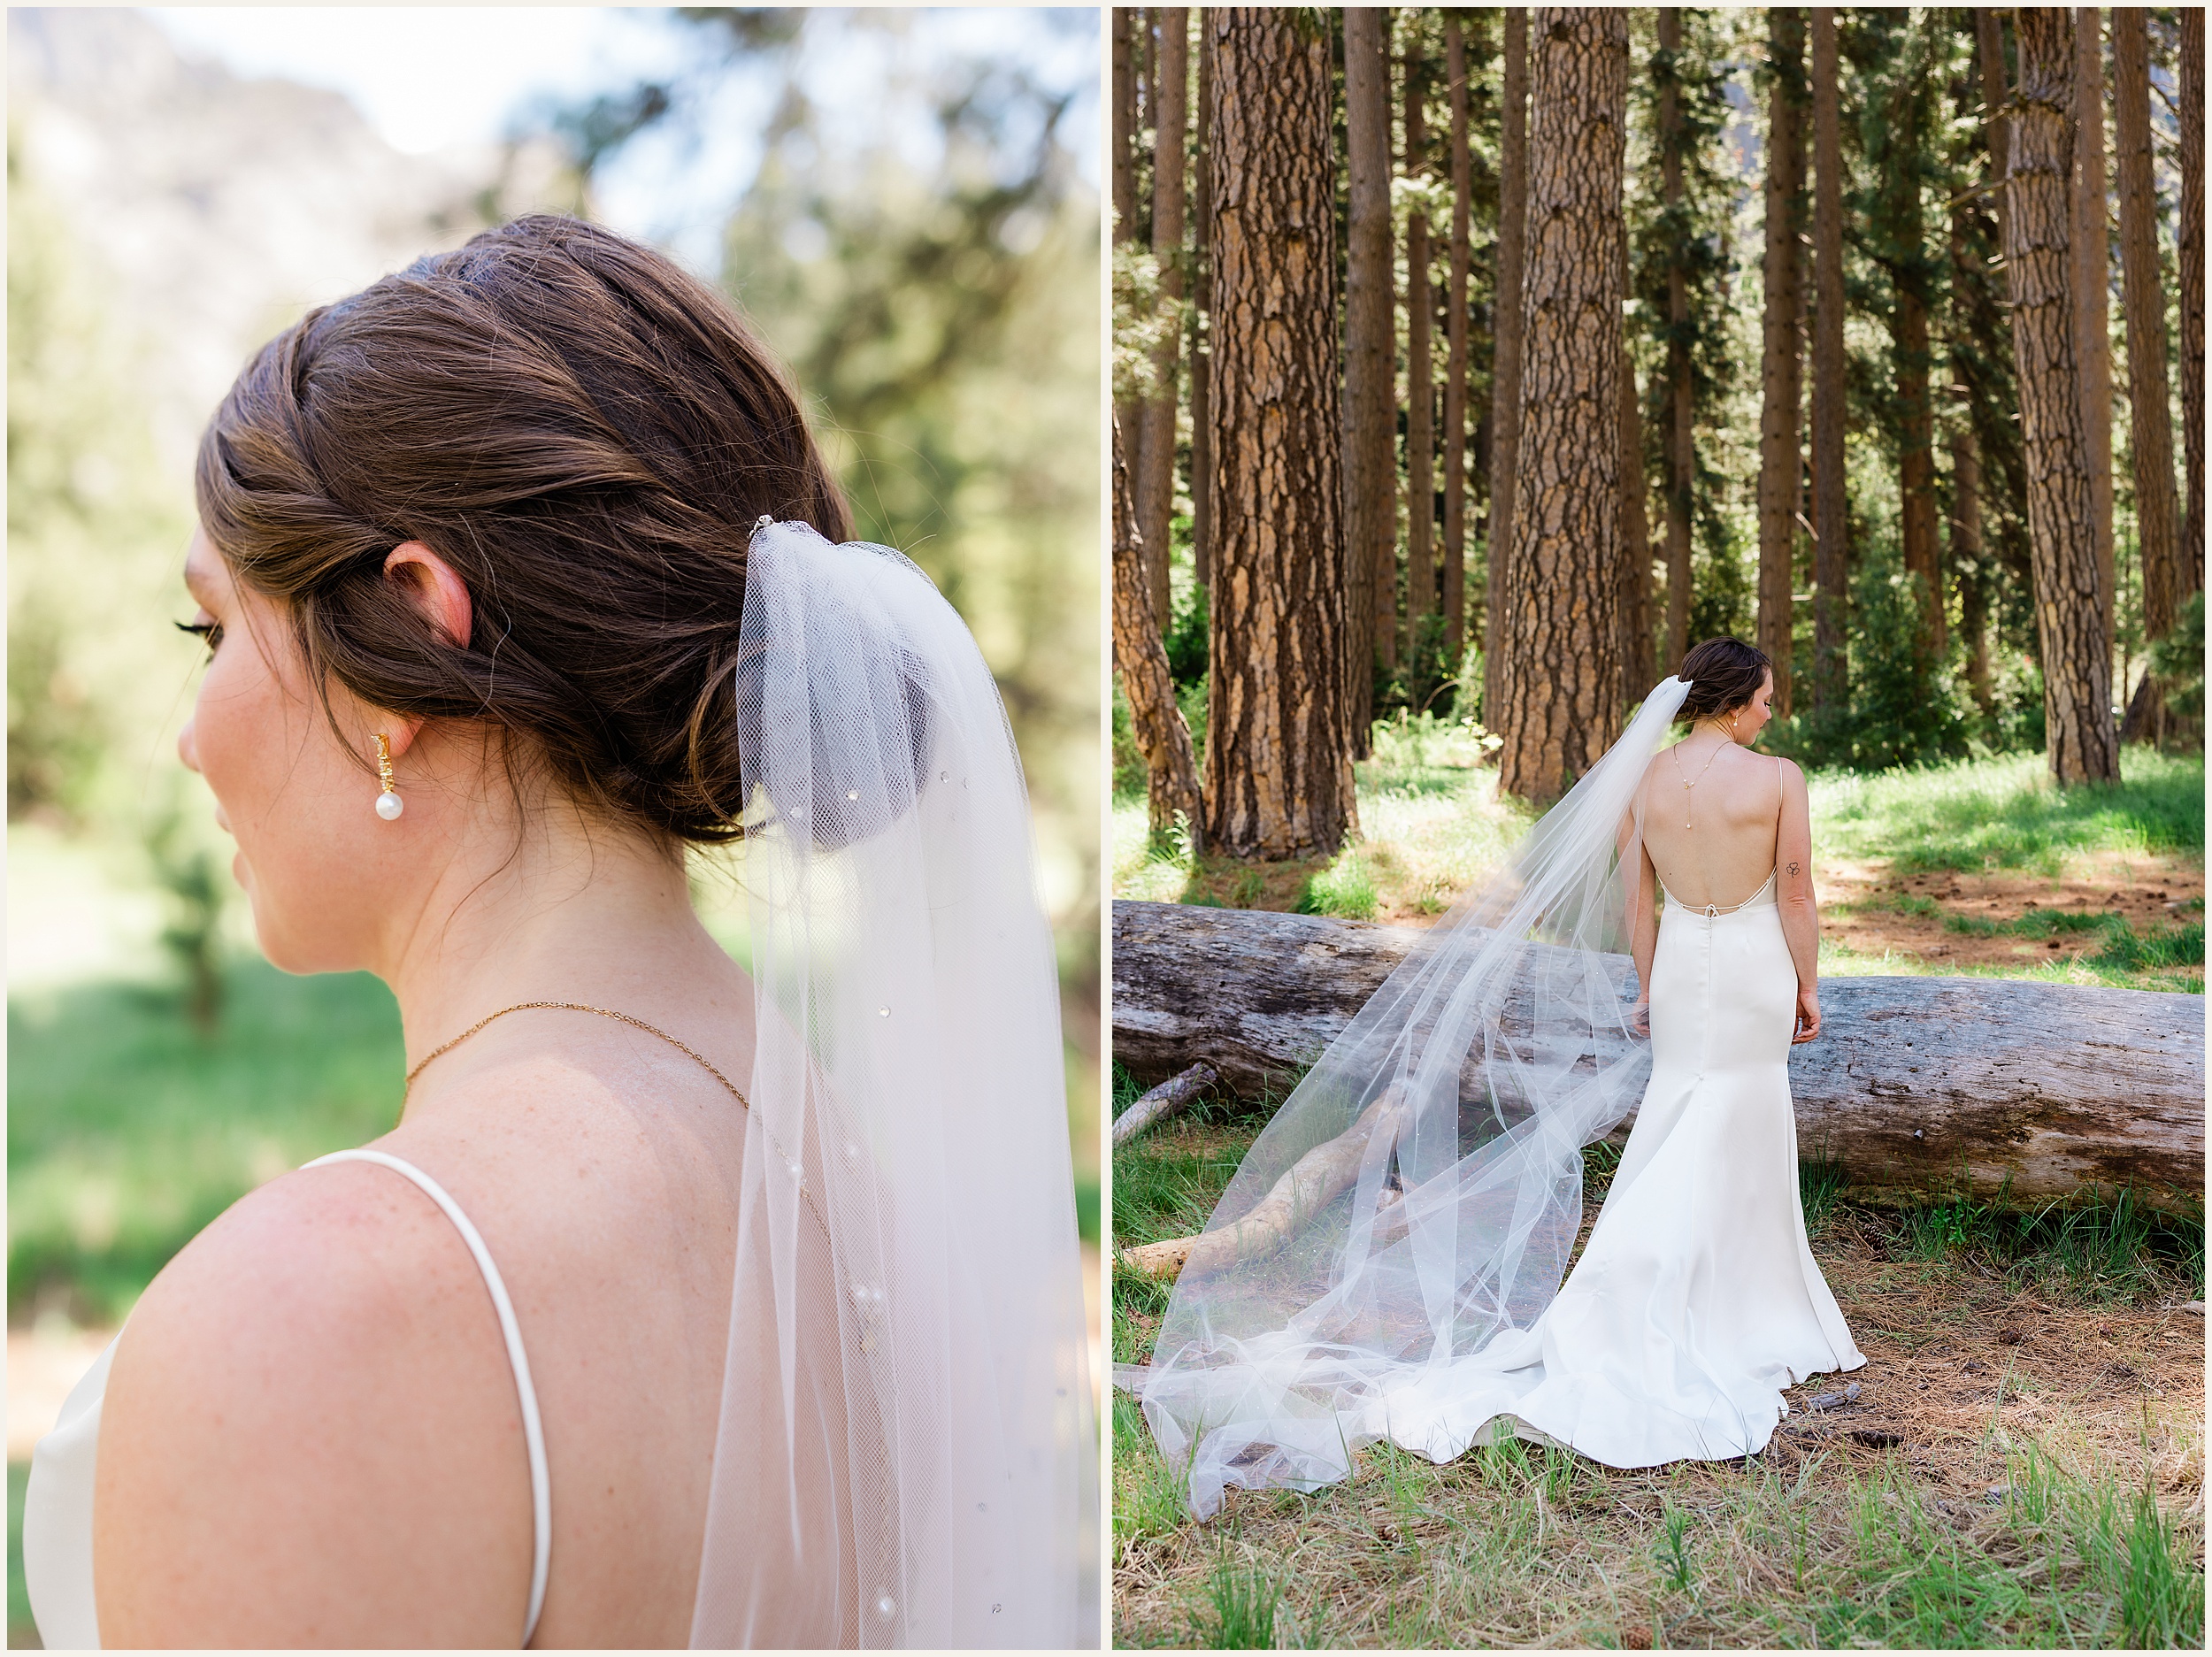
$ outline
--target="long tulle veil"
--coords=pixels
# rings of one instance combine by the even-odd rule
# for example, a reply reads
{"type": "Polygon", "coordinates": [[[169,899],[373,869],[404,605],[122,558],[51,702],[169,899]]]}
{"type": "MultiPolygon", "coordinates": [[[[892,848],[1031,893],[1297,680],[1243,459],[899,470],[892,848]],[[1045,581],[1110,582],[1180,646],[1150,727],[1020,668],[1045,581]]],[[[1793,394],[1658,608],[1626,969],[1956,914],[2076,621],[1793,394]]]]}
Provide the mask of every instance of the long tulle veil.
{"type": "Polygon", "coordinates": [[[829,543],[804,524],[762,522],[752,537],[735,687],[746,806],[745,868],[757,1031],[739,1194],[733,1317],[692,1643],[698,1646],[836,1645],[950,1648],[1094,1645],[1097,1638],[1097,1471],[1053,953],[1033,878],[1030,821],[1020,765],[995,684],[964,624],[918,567],[883,546],[829,543]]]}
{"type": "Polygon", "coordinates": [[[1248,1151],[1178,1279],[1148,1368],[1122,1369],[1171,1465],[1186,1468],[1191,1507],[1201,1517],[1217,1511],[1227,1486],[1313,1488],[1347,1476],[1352,1451],[1386,1434],[1391,1393],[1532,1322],[1555,1296],[1581,1221],[1581,1147],[1608,1132],[1638,1101],[1650,1072],[1649,1045],[1629,1028],[1635,986],[1624,956],[1642,862],[1639,786],[1689,689],[1671,677],[1650,692],[1621,739],[1530,832],[1500,873],[1463,896],[1418,942],[1287,1098],[1248,1151]]]}

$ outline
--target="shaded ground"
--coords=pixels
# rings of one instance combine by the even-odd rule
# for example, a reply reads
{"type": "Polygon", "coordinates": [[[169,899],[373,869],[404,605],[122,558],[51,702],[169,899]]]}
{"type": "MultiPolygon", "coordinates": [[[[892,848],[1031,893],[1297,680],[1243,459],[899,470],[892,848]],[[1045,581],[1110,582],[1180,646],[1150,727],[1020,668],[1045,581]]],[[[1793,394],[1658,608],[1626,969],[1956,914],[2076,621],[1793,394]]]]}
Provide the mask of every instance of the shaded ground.
{"type": "MultiPolygon", "coordinates": [[[[1115,1641],[1118,1645],[2200,1645],[2203,1642],[2202,1229],[2113,1212],[2035,1223],[1962,1205],[1899,1214],[1835,1204],[1814,1173],[1805,1189],[1814,1252],[1867,1359],[1856,1401],[1817,1413],[1801,1407],[1840,1382],[1820,1377],[1791,1392],[1794,1412],[1760,1457],[1625,1473],[1513,1442],[1437,1467],[1384,1445],[1362,1454],[1354,1479],[1319,1493],[1233,1492],[1222,1516],[1196,1525],[1127,1396],[1117,1395],[1115,1456],[1115,1641]]],[[[1264,1118],[1210,1109],[1125,1147],[1116,1157],[1116,1237],[1136,1242],[1196,1229],[1264,1118]]],[[[1161,1285],[1116,1272],[1115,1359],[1143,1362],[1168,1298],[1161,1285]]],[[[1607,1149],[1588,1152],[1585,1237],[1610,1168],[1607,1149]]]]}

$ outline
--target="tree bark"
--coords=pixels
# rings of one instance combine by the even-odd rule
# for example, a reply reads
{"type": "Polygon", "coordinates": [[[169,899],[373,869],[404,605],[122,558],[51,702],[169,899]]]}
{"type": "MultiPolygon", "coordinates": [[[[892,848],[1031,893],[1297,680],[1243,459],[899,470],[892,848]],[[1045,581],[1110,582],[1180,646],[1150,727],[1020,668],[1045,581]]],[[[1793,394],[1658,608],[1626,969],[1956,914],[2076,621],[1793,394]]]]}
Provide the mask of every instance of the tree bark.
{"type": "Polygon", "coordinates": [[[1344,585],[1337,435],[1329,418],[1337,401],[1330,53],[1325,42],[1302,39],[1294,13],[1266,8],[1208,9],[1217,62],[1209,128],[1215,152],[1212,244],[1215,259],[1215,479],[1217,542],[1210,633],[1210,697],[1206,753],[1208,826],[1212,845],[1233,856],[1278,859],[1333,853],[1356,819],[1349,732],[1345,722],[1344,585]]]}
{"type": "Polygon", "coordinates": [[[1204,816],[1190,734],[1179,708],[1164,645],[1160,618],[1153,608],[1141,536],[1132,498],[1118,419],[1111,426],[1114,524],[1112,624],[1115,663],[1130,710],[1132,727],[1147,767],[1148,829],[1156,835],[1172,831],[1179,814],[1187,826],[1194,851],[1204,849],[1204,816]]]}
{"type": "Polygon", "coordinates": [[[1111,1144],[1116,1149],[1185,1108],[1216,1085],[1220,1078],[1211,1067],[1201,1062],[1148,1091],[1112,1122],[1111,1144]]]}
{"type": "Polygon", "coordinates": [[[1802,398],[1801,332],[1803,307],[1800,242],[1802,224],[1804,23],[1798,7],[1770,9],[1769,64],[1771,75],[1765,178],[1761,445],[1758,482],[1759,587],[1757,635],[1759,647],[1773,663],[1773,713],[1787,718],[1792,706],[1793,574],[1798,485],[1801,465],[1799,412],[1802,398]]]}
{"type": "Polygon", "coordinates": [[[1836,26],[1833,8],[1811,9],[1812,82],[1816,181],[1814,240],[1816,299],[1813,341],[1812,441],[1815,641],[1813,702],[1816,712],[1839,716],[1848,703],[1848,673],[1846,649],[1848,561],[1845,464],[1846,368],[1844,348],[1845,297],[1842,261],[1842,183],[1836,26]]]}
{"type": "MultiPolygon", "coordinates": [[[[1791,1079],[1801,1155],[1841,1162],[1847,1185],[1860,1194],[1932,1198],[1956,1190],[1986,1200],[2009,1185],[2009,1200],[2028,1206],[2129,1183],[2152,1202],[2201,1201],[2204,1171],[2205,1012],[2201,995],[1973,978],[1827,977],[1822,984],[1825,1024],[1819,1040],[1791,1050],[1791,1079]]],[[[1424,933],[1320,917],[1118,901],[1112,905],[1114,1055],[1141,1082],[1165,1077],[1202,1060],[1218,1071],[1222,1089],[1249,1100],[1282,1093],[1340,1032],[1424,933]]],[[[1507,1039],[1526,1027],[1527,1009],[1509,1004],[1503,1020],[1507,1039]]]]}
{"type": "Polygon", "coordinates": [[[1502,717],[1507,626],[1517,586],[1511,559],[1519,452],[1528,168],[1528,10],[1508,7],[1504,10],[1499,230],[1495,257],[1497,295],[1494,322],[1492,438],[1484,631],[1483,723],[1494,732],[1502,717]]]}
{"type": "Polygon", "coordinates": [[[1447,321],[1448,358],[1444,398],[1443,459],[1444,525],[1442,590],[1444,672],[1456,675],[1464,645],[1464,568],[1467,517],[1468,298],[1471,173],[1468,126],[1468,75],[1461,19],[1456,12],[1448,12],[1445,20],[1450,116],[1450,166],[1453,198],[1447,321]]]}
{"type": "Polygon", "coordinates": [[[2053,775],[2061,785],[2117,779],[2117,740],[2110,710],[2111,678],[2096,560],[2090,459],[2076,361],[2070,202],[2073,49],[2070,18],[2063,8],[2022,8],[2017,11],[2018,88],[2012,120],[2006,249],[2028,483],[2031,551],[2045,694],[2047,754],[2053,775]]]}
{"type": "Polygon", "coordinates": [[[1394,349],[1392,306],[1391,150],[1386,65],[1386,11],[1348,7],[1343,12],[1346,123],[1349,196],[1343,395],[1345,520],[1347,526],[1347,703],[1356,752],[1364,754],[1373,718],[1373,676],[1395,626],[1394,591],[1379,592],[1378,572],[1388,570],[1395,556],[1394,349]]]}
{"type": "MultiPolygon", "coordinates": [[[[1647,484],[1644,465],[1640,400],[1628,348],[1625,313],[1617,337],[1619,357],[1621,565],[1620,575],[1622,702],[1639,700],[1660,678],[1652,663],[1651,554],[1646,499],[1647,484]]],[[[1624,298],[1631,292],[1626,226],[1623,223],[1619,252],[1620,282],[1624,298]]]]}
{"type": "Polygon", "coordinates": [[[1988,582],[1979,568],[1984,554],[1978,448],[1970,421],[1962,420],[1953,429],[1949,441],[1953,479],[1952,564],[1960,573],[1962,627],[1967,655],[1967,677],[1975,702],[1985,717],[1993,713],[1995,705],[1989,656],[1987,602],[1988,582]]]}
{"type": "Polygon", "coordinates": [[[1211,357],[1209,322],[1211,311],[1210,200],[1211,146],[1202,113],[1210,107],[1212,73],[1212,48],[1200,8],[1199,113],[1194,132],[1194,198],[1192,208],[1194,237],[1193,296],[1189,346],[1192,425],[1193,556],[1195,581],[1202,590],[1210,587],[1211,501],[1202,481],[1211,475],[1210,369],[1211,357]]]}
{"type": "MultiPolygon", "coordinates": [[[[1687,277],[1678,243],[1670,248],[1667,282],[1670,333],[1667,353],[1668,403],[1666,508],[1667,611],[1664,654],[1670,664],[1678,664],[1686,650],[1692,584],[1692,514],[1695,463],[1694,411],[1687,326],[1689,321],[1687,277]]],[[[1679,208],[1683,196],[1683,147],[1675,58],[1681,51],[1681,11],[1674,6],[1657,9],[1657,42],[1661,55],[1668,59],[1659,88],[1658,127],[1663,200],[1671,216],[1679,208]]]]}
{"type": "Polygon", "coordinates": [[[2074,8],[2074,217],[2072,249],[2075,264],[2073,288],[2084,429],[2088,447],[2100,602],[2108,662],[2114,656],[2116,607],[2112,459],[2112,380],[2108,325],[2109,246],[2105,160],[2103,78],[2099,8],[2074,8]]]}
{"type": "Polygon", "coordinates": [[[1911,287],[1901,287],[1897,295],[1897,389],[1900,419],[1901,542],[1905,571],[1921,582],[1922,625],[1919,642],[1929,662],[1940,662],[1947,648],[1947,627],[1939,546],[1933,453],[1935,436],[1930,373],[1929,311],[1924,299],[1911,287]]]}
{"type": "MultiPolygon", "coordinates": [[[[1403,655],[1409,687],[1417,705],[1427,690],[1419,646],[1424,622],[1436,610],[1433,337],[1434,295],[1431,274],[1430,227],[1425,211],[1417,206],[1409,213],[1406,247],[1408,265],[1407,489],[1408,576],[1403,655]]],[[[1405,134],[1404,174],[1417,180],[1425,173],[1428,158],[1424,84],[1425,68],[1417,29],[1404,58],[1405,134]]]]}
{"type": "MultiPolygon", "coordinates": [[[[1186,8],[1155,8],[1159,32],[1154,76],[1155,155],[1152,197],[1151,247],[1160,269],[1160,290],[1164,299],[1181,300],[1186,288],[1182,256],[1185,220],[1188,14],[1186,8]]],[[[1156,618],[1164,625],[1170,617],[1171,533],[1176,472],[1178,400],[1176,390],[1181,330],[1169,332],[1153,355],[1159,395],[1145,404],[1141,470],[1138,475],[1136,500],[1156,618]]]]}
{"type": "MultiPolygon", "coordinates": [[[[2165,305],[2157,251],[2147,12],[2138,8],[2112,10],[2116,167],[2131,411],[2131,444],[2143,587],[2144,631],[2147,640],[2159,640],[2173,629],[2187,590],[2183,582],[2166,364],[2165,305]]],[[[2144,731],[2156,738],[2163,733],[2162,687],[2153,683],[2142,717],[2144,731]]]]}
{"type": "Polygon", "coordinates": [[[2177,235],[2184,446],[2186,477],[2182,572],[2189,592],[2203,589],[2208,525],[2205,504],[2205,226],[2203,179],[2204,124],[2204,10],[2200,7],[2182,7],[2177,13],[2180,35],[2179,104],[2180,196],[2177,235]]]}
{"type": "Polygon", "coordinates": [[[1529,154],[1529,235],[1524,297],[1519,470],[1526,475],[1514,508],[1510,558],[1517,572],[1506,663],[1500,787],[1538,804],[1555,801],[1611,744],[1619,727],[1619,394],[1624,147],[1627,62],[1627,14],[1614,8],[1536,8],[1529,154]]]}
{"type": "MultiPolygon", "coordinates": [[[[1114,56],[1112,96],[1114,150],[1112,180],[1114,213],[1113,242],[1118,247],[1135,244],[1137,234],[1136,154],[1138,127],[1137,82],[1141,60],[1138,37],[1143,16],[1140,8],[1111,9],[1111,47],[1114,56]]],[[[1133,399],[1116,397],[1111,412],[1125,432],[1125,458],[1133,474],[1141,467],[1143,433],[1141,405],[1133,399]]]]}

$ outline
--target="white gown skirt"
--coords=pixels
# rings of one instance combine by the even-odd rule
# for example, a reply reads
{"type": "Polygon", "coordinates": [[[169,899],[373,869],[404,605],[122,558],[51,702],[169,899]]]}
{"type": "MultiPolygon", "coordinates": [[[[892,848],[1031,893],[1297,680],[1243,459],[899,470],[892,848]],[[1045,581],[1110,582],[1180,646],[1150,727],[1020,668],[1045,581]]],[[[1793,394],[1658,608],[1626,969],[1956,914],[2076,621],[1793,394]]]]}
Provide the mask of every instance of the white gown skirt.
{"type": "Polygon", "coordinates": [[[1815,1374],[1855,1369],[1865,1363],[1809,1249],[1799,1193],[1796,1133],[1787,1071],[1797,980],[1770,888],[1745,908],[1713,916],[1666,901],[1652,977],[1653,1075],[1592,1236],[1556,1298],[1529,1329],[1504,1331],[1477,1354],[1425,1367],[1371,1400],[1365,1433],[1440,1461],[1508,1434],[1563,1445],[1608,1466],[1640,1469],[1681,1459],[1730,1459],[1762,1450],[1787,1408],[1780,1391],[1815,1374]]]}

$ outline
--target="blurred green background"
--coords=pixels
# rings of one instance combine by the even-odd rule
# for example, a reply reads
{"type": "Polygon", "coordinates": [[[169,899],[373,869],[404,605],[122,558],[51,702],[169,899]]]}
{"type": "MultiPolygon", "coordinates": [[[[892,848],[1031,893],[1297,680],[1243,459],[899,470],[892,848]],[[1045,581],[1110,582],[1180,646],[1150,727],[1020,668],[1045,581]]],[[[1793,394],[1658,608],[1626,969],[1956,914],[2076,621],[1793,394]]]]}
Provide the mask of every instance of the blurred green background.
{"type": "MultiPolygon", "coordinates": [[[[414,11],[346,15],[280,7],[244,13],[13,9],[9,15],[8,375],[10,1644],[31,1638],[13,1553],[27,1430],[175,1248],[254,1184],[388,1127],[400,1101],[400,1026],[388,993],[366,975],[290,978],[259,958],[205,791],[176,762],[173,743],[195,690],[196,642],[177,633],[196,433],[250,349],[307,309],[523,211],[578,211],[658,243],[726,288],[792,367],[869,537],[907,549],[966,617],[1002,689],[1031,786],[1040,872],[1058,946],[1079,1201],[1087,1238],[1097,1238],[1099,1114],[1099,318],[1095,12],[414,11]]],[[[724,929],[728,884],[702,865],[702,903],[724,929]]]]}

